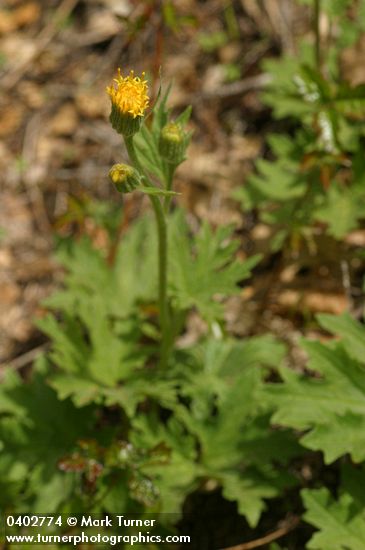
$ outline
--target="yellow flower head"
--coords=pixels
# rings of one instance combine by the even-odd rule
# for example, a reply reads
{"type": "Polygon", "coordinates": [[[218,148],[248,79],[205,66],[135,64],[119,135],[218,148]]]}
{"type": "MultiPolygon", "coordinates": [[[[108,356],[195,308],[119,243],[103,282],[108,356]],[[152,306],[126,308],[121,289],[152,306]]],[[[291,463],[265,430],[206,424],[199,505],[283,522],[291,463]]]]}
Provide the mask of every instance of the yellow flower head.
{"type": "Polygon", "coordinates": [[[123,115],[130,115],[134,118],[143,116],[145,111],[148,106],[149,102],[147,81],[144,79],[145,75],[144,71],[140,77],[134,77],[134,71],[130,71],[130,75],[126,77],[122,77],[120,69],[118,69],[118,75],[111,86],[107,87],[107,92],[111,98],[112,106],[117,109],[123,115]]]}

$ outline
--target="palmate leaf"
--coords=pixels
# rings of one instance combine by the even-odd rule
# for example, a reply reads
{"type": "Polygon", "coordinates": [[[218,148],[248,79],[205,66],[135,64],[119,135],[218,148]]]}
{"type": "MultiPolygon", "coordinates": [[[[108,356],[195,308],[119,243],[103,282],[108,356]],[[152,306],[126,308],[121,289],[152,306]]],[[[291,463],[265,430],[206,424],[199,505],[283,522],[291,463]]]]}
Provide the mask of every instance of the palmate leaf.
{"type": "Polygon", "coordinates": [[[246,345],[237,341],[218,342],[210,340],[197,348],[196,361],[181,390],[190,403],[189,408],[180,406],[176,411],[176,415],[199,441],[201,471],[206,476],[216,479],[222,486],[223,494],[227,499],[237,501],[240,513],[244,515],[252,526],[256,525],[262,512],[266,508],[265,499],[278,495],[284,486],[290,484],[290,477],[277,464],[285,464],[287,460],[298,452],[298,446],[291,435],[284,431],[270,431],[267,410],[267,402],[261,398],[262,376],[259,365],[266,364],[276,364],[281,361],[283,354],[283,347],[269,338],[264,337],[255,339],[246,345]]]}
{"type": "Polygon", "coordinates": [[[365,194],[363,191],[357,192],[352,188],[341,188],[333,184],[328,191],[326,195],[322,197],[322,204],[314,209],[313,218],[328,224],[328,233],[339,240],[352,230],[356,228],[360,219],[364,218],[365,194]]]}
{"type": "MultiPolygon", "coordinates": [[[[276,158],[270,161],[261,159],[256,163],[256,173],[250,176],[246,184],[234,192],[233,197],[240,201],[245,209],[251,209],[258,205],[262,212],[267,205],[272,213],[271,204],[289,205],[291,209],[295,198],[299,198],[308,192],[308,181],[301,168],[301,164],[303,156],[303,150],[312,139],[311,135],[304,131],[298,131],[294,140],[287,136],[273,134],[268,136],[268,143],[272,152],[276,158]]],[[[292,221],[293,213],[283,223],[287,224],[292,221]]]]}
{"type": "Polygon", "coordinates": [[[5,398],[12,400],[18,409],[17,415],[4,418],[2,435],[12,436],[7,429],[9,425],[16,421],[22,433],[22,443],[19,449],[18,458],[29,465],[34,465],[40,462],[44,465],[46,472],[54,467],[58,459],[73,446],[77,438],[85,437],[93,423],[93,416],[90,409],[78,410],[68,401],[58,401],[55,392],[45,384],[44,376],[40,374],[34,374],[33,379],[30,384],[23,384],[19,382],[19,387],[14,387],[5,392],[5,398]]]}
{"type": "Polygon", "coordinates": [[[153,301],[157,291],[157,263],[156,256],[157,242],[152,217],[146,216],[136,222],[123,237],[119,245],[115,262],[111,269],[101,251],[95,248],[90,241],[86,238],[61,246],[57,254],[57,260],[66,267],[65,288],[45,300],[44,304],[52,309],[65,312],[72,316],[77,317],[80,302],[87,302],[95,295],[99,296],[109,314],[119,318],[128,318],[135,309],[136,302],[153,301]],[[143,257],[143,270],[139,269],[141,257],[143,257]],[[145,273],[149,273],[149,277],[145,277],[145,273]]]}
{"type": "Polygon", "coordinates": [[[365,459],[365,370],[364,366],[365,356],[361,354],[364,329],[345,315],[338,319],[327,316],[320,316],[323,325],[331,330],[338,330],[344,339],[341,343],[324,344],[312,341],[305,341],[303,346],[309,355],[309,368],[320,374],[320,378],[308,377],[286,368],[280,370],[283,380],[283,384],[269,384],[265,390],[277,409],[272,419],[274,423],[308,431],[301,439],[302,444],[313,450],[323,450],[326,462],[330,463],[346,453],[350,453],[354,461],[359,462],[365,459]]]}
{"type": "Polygon", "coordinates": [[[187,226],[180,212],[175,215],[170,226],[170,260],[171,274],[170,278],[172,293],[180,309],[189,309],[195,306],[203,317],[210,321],[221,318],[223,313],[223,306],[217,299],[240,292],[238,284],[249,276],[252,268],[256,265],[260,258],[259,256],[254,256],[243,262],[236,259],[235,254],[240,242],[231,239],[233,227],[220,227],[214,232],[210,227],[208,223],[204,223],[196,236],[196,247],[192,247],[187,226]]]}
{"type": "MultiPolygon", "coordinates": [[[[50,315],[39,321],[38,325],[52,340],[52,348],[48,356],[58,367],[72,375],[73,379],[107,387],[115,385],[118,381],[127,378],[134,369],[143,365],[146,358],[146,352],[138,344],[138,334],[127,333],[123,339],[117,334],[101,299],[97,295],[79,302],[79,318],[64,317],[63,322],[57,322],[54,317],[50,315]],[[85,330],[88,339],[85,338],[85,330]]],[[[84,394],[84,387],[79,389],[84,394]]],[[[75,385],[75,390],[79,387],[75,385]]]]}
{"type": "Polygon", "coordinates": [[[312,51],[307,47],[300,50],[300,59],[289,56],[281,57],[280,60],[271,59],[264,61],[263,66],[264,70],[272,76],[272,81],[262,95],[263,102],[273,109],[273,116],[278,119],[287,117],[296,118],[301,120],[314,112],[316,107],[312,102],[304,101],[298,90],[294,77],[301,72],[302,63],[311,63],[312,51]]]}
{"type": "Polygon", "coordinates": [[[306,188],[306,183],[302,175],[301,176],[297,166],[291,166],[291,164],[287,159],[280,161],[273,162],[260,159],[256,164],[258,173],[250,176],[248,183],[256,194],[267,201],[289,201],[302,196],[305,192],[306,188]]]}
{"type": "Polygon", "coordinates": [[[31,381],[24,382],[13,373],[9,373],[2,385],[0,393],[0,441],[2,448],[0,463],[0,472],[3,488],[0,499],[3,506],[8,506],[15,503],[19,511],[26,501],[32,503],[32,512],[42,512],[46,509],[50,512],[56,510],[61,501],[69,498],[71,489],[70,480],[57,470],[57,461],[73,449],[78,439],[90,436],[95,419],[92,408],[86,408],[81,411],[75,408],[69,400],[62,402],[58,400],[55,392],[46,385],[46,375],[44,361],[41,357],[35,367],[31,381]]]}
{"type": "MultiPolygon", "coordinates": [[[[246,342],[230,339],[222,340],[209,339],[188,350],[190,369],[182,368],[180,375],[183,381],[181,392],[189,398],[193,398],[191,406],[195,418],[209,419],[213,408],[225,397],[226,392],[230,390],[232,382],[245,371],[250,372],[252,376],[256,376],[256,384],[261,382],[259,367],[266,366],[277,367],[281,362],[285,354],[285,346],[277,341],[272,337],[268,335],[251,338],[246,342]]],[[[264,410],[264,401],[254,400],[249,402],[247,412],[256,412],[251,408],[254,403],[258,410],[264,410]]],[[[240,403],[240,415],[242,418],[244,404],[240,403]]]]}
{"type": "Polygon", "coordinates": [[[334,500],[327,488],[323,488],[315,490],[310,490],[306,489],[301,492],[302,499],[307,511],[304,515],[304,520],[318,528],[319,531],[315,533],[307,544],[306,548],[313,550],[363,550],[365,546],[365,528],[364,507],[359,507],[354,500],[353,496],[348,493],[343,493],[338,500],[334,500]]]}
{"type": "Polygon", "coordinates": [[[247,343],[231,340],[223,342],[208,339],[193,350],[186,350],[180,367],[181,354],[177,354],[172,377],[182,397],[171,407],[174,413],[164,424],[152,410],[146,415],[140,414],[132,419],[133,429],[131,433],[132,442],[136,447],[148,449],[161,446],[167,450],[166,461],[146,464],[143,470],[160,492],[161,498],[159,509],[178,513],[186,496],[201,485],[204,479],[214,479],[221,487],[225,497],[238,503],[240,513],[246,516],[251,525],[256,525],[266,505],[265,499],[279,495],[282,488],[288,486],[292,481],[286,473],[286,462],[298,452],[299,447],[292,435],[284,430],[270,430],[267,407],[258,390],[262,386],[260,365],[275,365],[282,360],[284,352],[283,346],[270,337],[259,337],[247,343]]]}
{"type": "Polygon", "coordinates": [[[293,481],[283,468],[278,467],[298,452],[298,448],[289,432],[270,432],[269,417],[262,414],[261,410],[264,406],[259,397],[260,373],[256,367],[249,367],[227,385],[227,381],[221,380],[223,391],[216,401],[213,395],[205,396],[207,402],[205,407],[197,400],[202,400],[203,396],[201,392],[197,393],[194,398],[195,405],[190,414],[181,412],[181,416],[189,430],[198,438],[204,475],[217,479],[222,486],[223,494],[227,499],[236,501],[240,512],[253,528],[257,524],[262,512],[266,507],[265,499],[278,496],[284,487],[289,486],[293,481]],[[215,405],[217,409],[216,416],[212,416],[215,405]],[[272,461],[277,461],[275,467],[272,461]],[[206,413],[203,417],[204,407],[206,413]]]}
{"type": "MultiPolygon", "coordinates": [[[[65,288],[49,298],[46,302],[49,308],[61,312],[60,321],[52,314],[39,320],[38,325],[52,341],[49,357],[61,370],[52,377],[52,385],[57,391],[61,399],[71,397],[77,406],[83,406],[92,401],[99,402],[112,399],[108,391],[132,376],[136,369],[142,366],[151,352],[151,347],[140,345],[142,324],[140,304],[154,302],[157,290],[157,266],[156,253],[157,245],[152,218],[147,217],[135,224],[122,239],[118,248],[114,265],[110,267],[100,251],[95,249],[86,239],[71,243],[68,248],[63,247],[59,256],[68,271],[65,280],[65,288]],[[144,270],[139,269],[141,255],[144,259],[144,270]]],[[[126,398],[126,407],[131,411],[136,405],[135,400],[144,399],[139,388],[131,401],[126,398]]],[[[122,396],[118,396],[119,404],[122,396]]]]}
{"type": "Polygon", "coordinates": [[[49,358],[60,367],[60,371],[52,374],[49,379],[50,386],[56,390],[60,400],[71,398],[76,407],[82,407],[92,402],[109,406],[121,405],[128,416],[133,417],[139,403],[145,401],[148,397],[160,403],[163,407],[172,408],[176,400],[176,393],[174,384],[140,368],[145,364],[149,354],[148,346],[144,348],[132,338],[119,338],[111,333],[99,335],[101,339],[99,344],[93,345],[84,357],[83,367],[78,371],[72,371],[72,358],[62,345],[63,339],[59,340],[58,335],[63,332],[57,327],[53,336],[47,331],[47,326],[43,325],[44,331],[53,337],[53,351],[49,354],[49,358]]]}

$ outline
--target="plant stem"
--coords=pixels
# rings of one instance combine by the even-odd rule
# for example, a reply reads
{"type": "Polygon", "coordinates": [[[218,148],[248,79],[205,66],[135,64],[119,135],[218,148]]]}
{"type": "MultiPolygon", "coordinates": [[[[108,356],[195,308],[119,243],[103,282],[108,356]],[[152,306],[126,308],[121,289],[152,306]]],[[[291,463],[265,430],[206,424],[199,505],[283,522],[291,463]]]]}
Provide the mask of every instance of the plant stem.
{"type": "MultiPolygon", "coordinates": [[[[170,164],[168,164],[168,170],[166,184],[166,190],[170,191],[172,190],[173,178],[176,167],[176,165],[170,164]]],[[[172,196],[166,196],[164,202],[164,209],[166,214],[168,214],[169,213],[172,196]]]]}
{"type": "Polygon", "coordinates": [[[315,39],[315,59],[316,67],[320,73],[322,68],[321,45],[320,22],[321,6],[321,0],[314,0],[314,10],[313,23],[315,39]]]}
{"type": "MultiPolygon", "coordinates": [[[[170,346],[170,329],[169,310],[167,300],[167,223],[162,205],[158,197],[152,195],[148,195],[154,211],[157,225],[158,235],[159,279],[159,312],[161,335],[160,358],[161,367],[165,368],[167,365],[170,346]]],[[[146,187],[154,187],[140,162],[136,153],[133,141],[133,137],[129,137],[124,139],[131,162],[144,178],[146,187]]]]}

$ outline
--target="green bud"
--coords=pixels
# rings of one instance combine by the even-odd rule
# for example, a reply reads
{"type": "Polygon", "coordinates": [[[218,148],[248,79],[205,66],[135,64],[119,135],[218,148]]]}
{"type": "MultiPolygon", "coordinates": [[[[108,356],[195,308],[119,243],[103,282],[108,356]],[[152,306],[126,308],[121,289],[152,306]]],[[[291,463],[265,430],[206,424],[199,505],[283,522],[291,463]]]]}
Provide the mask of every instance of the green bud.
{"type": "Polygon", "coordinates": [[[122,193],[126,193],[130,192],[134,190],[141,185],[141,179],[139,173],[132,166],[124,164],[116,164],[109,170],[109,177],[111,181],[118,191],[122,193]]]}
{"type": "Polygon", "coordinates": [[[112,126],[117,132],[125,137],[130,137],[139,131],[143,116],[138,116],[134,117],[129,113],[125,113],[120,110],[118,106],[112,103],[112,107],[111,112],[109,119],[112,126]]]}
{"type": "Polygon", "coordinates": [[[168,162],[174,164],[179,164],[183,160],[186,144],[186,138],[183,130],[179,124],[175,123],[169,123],[163,127],[161,131],[159,143],[159,150],[162,157],[168,162]]]}

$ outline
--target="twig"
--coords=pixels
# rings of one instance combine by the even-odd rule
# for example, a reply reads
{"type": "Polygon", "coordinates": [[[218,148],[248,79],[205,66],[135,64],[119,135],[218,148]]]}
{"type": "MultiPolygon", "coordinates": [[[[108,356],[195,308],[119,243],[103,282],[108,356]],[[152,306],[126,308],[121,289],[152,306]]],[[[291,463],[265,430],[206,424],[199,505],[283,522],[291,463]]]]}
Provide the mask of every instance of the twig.
{"type": "Polygon", "coordinates": [[[51,235],[51,224],[48,217],[46,207],[44,200],[44,196],[38,185],[38,181],[39,177],[43,172],[37,162],[37,149],[39,136],[41,127],[42,113],[36,113],[30,120],[27,125],[24,134],[22,157],[26,164],[26,169],[21,177],[24,184],[32,211],[38,227],[45,237],[51,235]]]}
{"type": "Polygon", "coordinates": [[[40,33],[33,49],[29,51],[28,55],[24,59],[24,57],[6,73],[2,80],[2,88],[6,91],[14,87],[27,71],[31,69],[31,63],[36,59],[52,40],[59,31],[60,29],[60,24],[73,10],[78,2],[78,0],[63,0],[54,14],[51,21],[43,29],[40,33]]]}
{"type": "Polygon", "coordinates": [[[272,75],[265,73],[263,73],[256,76],[251,77],[229,84],[224,85],[217,89],[211,92],[204,92],[199,96],[204,98],[215,97],[222,98],[240,95],[249,91],[261,88],[267,86],[272,80],[272,75]]]}
{"type": "Polygon", "coordinates": [[[263,537],[254,540],[249,542],[226,548],[223,550],[252,550],[274,541],[284,536],[297,527],[300,521],[300,518],[294,516],[288,524],[263,537]]]}
{"type": "Polygon", "coordinates": [[[28,364],[34,361],[41,353],[41,352],[45,350],[48,344],[43,344],[39,346],[28,351],[12,360],[7,363],[0,364],[0,375],[3,374],[5,369],[10,368],[14,370],[18,370],[22,368],[28,364]]]}

